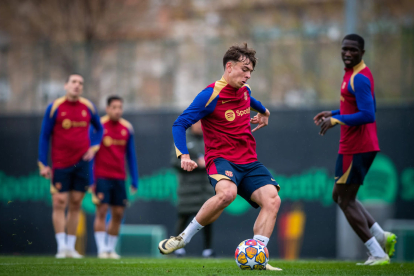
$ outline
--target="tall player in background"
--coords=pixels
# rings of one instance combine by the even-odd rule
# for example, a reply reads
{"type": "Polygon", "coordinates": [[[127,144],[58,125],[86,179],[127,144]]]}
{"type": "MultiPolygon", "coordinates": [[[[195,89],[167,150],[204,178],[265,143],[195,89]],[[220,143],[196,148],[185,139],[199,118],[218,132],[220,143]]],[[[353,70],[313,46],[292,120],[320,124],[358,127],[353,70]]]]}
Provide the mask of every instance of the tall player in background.
{"type": "Polygon", "coordinates": [[[38,163],[40,170],[40,175],[46,178],[51,178],[51,189],[53,204],[53,212],[52,217],[57,243],[57,251],[56,258],[63,258],[67,257],[78,258],[83,257],[75,250],[76,234],[81,203],[84,196],[89,186],[90,171],[89,162],[94,156],[99,147],[101,141],[103,130],[96,108],[90,101],[79,96],[83,93],[83,77],[77,74],[71,74],[65,85],[66,95],[52,102],[47,108],[43,120],[39,144],[39,154],[38,163]],[[52,169],[48,164],[49,141],[52,137],[51,149],[52,169]],[[97,133],[92,140],[89,136],[89,129],[91,123],[97,133]],[[65,217],[65,210],[68,205],[67,217],[65,217]],[[68,231],[66,236],[65,229],[68,231]]]}
{"type": "MultiPolygon", "coordinates": [[[[119,259],[120,257],[115,251],[115,247],[118,239],[119,231],[124,211],[127,204],[127,196],[125,184],[126,175],[125,164],[125,159],[127,160],[130,174],[132,179],[131,188],[131,194],[136,193],[138,186],[138,173],[137,160],[135,152],[133,127],[129,122],[122,118],[123,106],[123,99],[117,96],[108,97],[106,111],[107,115],[101,118],[101,122],[104,128],[104,136],[99,150],[96,155],[94,162],[94,173],[96,184],[93,188],[94,192],[94,202],[97,206],[94,226],[95,236],[99,258],[106,258],[119,259]],[[110,205],[111,209],[111,219],[106,233],[105,225],[105,220],[110,205]]],[[[92,133],[91,138],[96,134],[92,133]]]]}
{"type": "Polygon", "coordinates": [[[324,135],[328,130],[338,124],[342,125],[338,159],[336,164],[335,181],[333,192],[333,199],[343,211],[350,225],[369,250],[370,256],[364,265],[381,265],[390,263],[390,258],[393,254],[396,241],[396,234],[385,232],[356,198],[359,189],[378,151],[380,151],[377,135],[377,130],[375,117],[376,105],[374,90],[374,81],[371,72],[362,59],[365,52],[364,47],[364,40],[361,36],[354,34],[345,36],[342,42],[342,59],[345,65],[345,73],[341,88],[340,106],[339,110],[321,112],[314,117],[314,122],[317,126],[321,126],[320,135],[324,135]]]}
{"type": "MultiPolygon", "coordinates": [[[[262,207],[253,228],[254,238],[257,242],[266,245],[273,231],[281,201],[278,194],[279,186],[264,165],[257,161],[256,142],[253,136],[250,123],[258,124],[253,132],[267,125],[270,112],[258,101],[251,96],[251,89],[246,83],[250,78],[256,64],[255,51],[245,44],[241,47],[237,46],[230,47],[223,57],[224,76],[219,80],[210,85],[198,94],[190,106],[178,117],[173,126],[173,133],[177,156],[181,161],[181,168],[187,171],[192,171],[197,167],[197,163],[191,159],[186,144],[186,129],[201,119],[206,152],[205,155],[206,167],[210,182],[217,194],[206,201],[190,224],[179,236],[164,240],[159,243],[159,249],[161,253],[168,254],[178,249],[183,248],[200,229],[216,220],[227,206],[236,199],[237,193],[241,196],[255,208],[262,207]],[[250,108],[260,112],[250,120],[250,108]]],[[[272,270],[281,270],[268,265],[263,269],[272,270]]]]}

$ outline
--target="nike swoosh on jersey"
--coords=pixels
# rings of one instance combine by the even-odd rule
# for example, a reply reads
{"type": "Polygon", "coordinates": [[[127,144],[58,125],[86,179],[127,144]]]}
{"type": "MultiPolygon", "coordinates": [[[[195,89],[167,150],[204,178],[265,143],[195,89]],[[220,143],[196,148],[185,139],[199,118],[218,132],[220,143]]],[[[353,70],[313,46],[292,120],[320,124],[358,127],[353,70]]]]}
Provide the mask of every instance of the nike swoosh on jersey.
{"type": "Polygon", "coordinates": [[[229,101],[222,101],[222,104],[224,104],[231,101],[232,100],[227,100],[229,101]]]}

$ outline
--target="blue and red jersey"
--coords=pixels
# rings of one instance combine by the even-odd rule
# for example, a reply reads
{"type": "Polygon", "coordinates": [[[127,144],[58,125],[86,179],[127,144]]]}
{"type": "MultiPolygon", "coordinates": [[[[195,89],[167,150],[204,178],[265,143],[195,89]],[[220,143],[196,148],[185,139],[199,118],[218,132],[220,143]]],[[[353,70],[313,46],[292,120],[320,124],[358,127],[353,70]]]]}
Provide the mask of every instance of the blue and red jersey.
{"type": "Polygon", "coordinates": [[[370,70],[362,60],[360,63],[352,68],[345,68],[345,73],[341,88],[340,109],[332,111],[332,116],[331,120],[332,124],[341,124],[341,131],[339,151],[340,154],[353,154],[376,151],[380,150],[378,141],[375,115],[376,109],[376,103],[374,91],[374,80],[370,70]]]}
{"type": "Polygon", "coordinates": [[[257,161],[256,146],[256,142],[251,132],[250,119],[250,112],[251,108],[261,113],[265,113],[266,109],[262,104],[251,96],[251,89],[247,84],[238,89],[231,87],[224,78],[211,84],[198,94],[191,104],[177,119],[173,125],[173,134],[177,157],[179,157],[183,154],[188,154],[185,132],[191,125],[201,120],[205,145],[205,159],[208,172],[213,160],[220,157],[236,164],[245,164],[257,161]]]}
{"type": "Polygon", "coordinates": [[[102,138],[103,130],[96,108],[93,103],[86,99],[81,97],[76,101],[68,101],[65,97],[61,97],[50,104],[47,108],[43,119],[39,145],[39,156],[38,161],[39,167],[48,166],[48,157],[50,136],[52,138],[51,147],[52,168],[57,169],[66,168],[74,165],[79,162],[90,147],[94,147],[98,149],[102,138]],[[90,139],[89,132],[90,124],[94,127],[97,133],[92,140],[90,139]]]}
{"type": "MultiPolygon", "coordinates": [[[[132,186],[136,188],[138,187],[138,173],[137,160],[135,152],[134,139],[134,133],[132,125],[129,122],[122,118],[118,121],[113,121],[109,119],[109,116],[104,116],[100,119],[104,129],[104,135],[99,150],[95,156],[94,165],[94,174],[95,178],[126,180],[125,160],[127,158],[129,170],[132,180],[132,186]]],[[[95,133],[90,136],[93,137],[95,133]]]]}

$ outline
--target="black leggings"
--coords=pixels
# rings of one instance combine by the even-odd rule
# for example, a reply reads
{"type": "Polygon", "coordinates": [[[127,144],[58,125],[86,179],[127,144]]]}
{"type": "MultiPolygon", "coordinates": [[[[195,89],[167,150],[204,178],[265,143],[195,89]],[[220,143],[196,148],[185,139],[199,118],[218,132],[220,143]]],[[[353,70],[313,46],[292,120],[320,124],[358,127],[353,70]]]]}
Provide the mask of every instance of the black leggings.
{"type": "MultiPolygon", "coordinates": [[[[177,236],[183,232],[187,226],[189,220],[195,217],[196,213],[191,213],[193,214],[180,214],[178,215],[178,219],[176,225],[176,230],[177,236]]],[[[212,224],[209,224],[203,228],[204,230],[204,249],[211,249],[212,244],[212,224]]]]}

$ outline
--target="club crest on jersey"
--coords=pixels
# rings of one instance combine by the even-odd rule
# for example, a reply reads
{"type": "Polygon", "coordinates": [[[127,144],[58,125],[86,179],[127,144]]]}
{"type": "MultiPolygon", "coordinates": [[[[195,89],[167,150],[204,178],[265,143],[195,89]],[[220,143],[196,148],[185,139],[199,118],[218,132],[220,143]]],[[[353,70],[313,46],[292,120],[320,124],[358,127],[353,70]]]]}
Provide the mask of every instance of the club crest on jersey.
{"type": "Polygon", "coordinates": [[[225,116],[226,120],[231,121],[233,121],[235,118],[235,114],[233,110],[228,110],[225,112],[225,116]]]}
{"type": "Polygon", "coordinates": [[[85,116],[86,118],[87,114],[86,110],[82,110],[82,111],[81,113],[84,118],[85,116]]]}
{"type": "Polygon", "coordinates": [[[225,174],[229,177],[233,177],[233,172],[231,171],[225,171],[225,174]]]}
{"type": "Polygon", "coordinates": [[[122,137],[123,136],[126,136],[127,134],[127,132],[124,128],[121,132],[122,137]]]}

